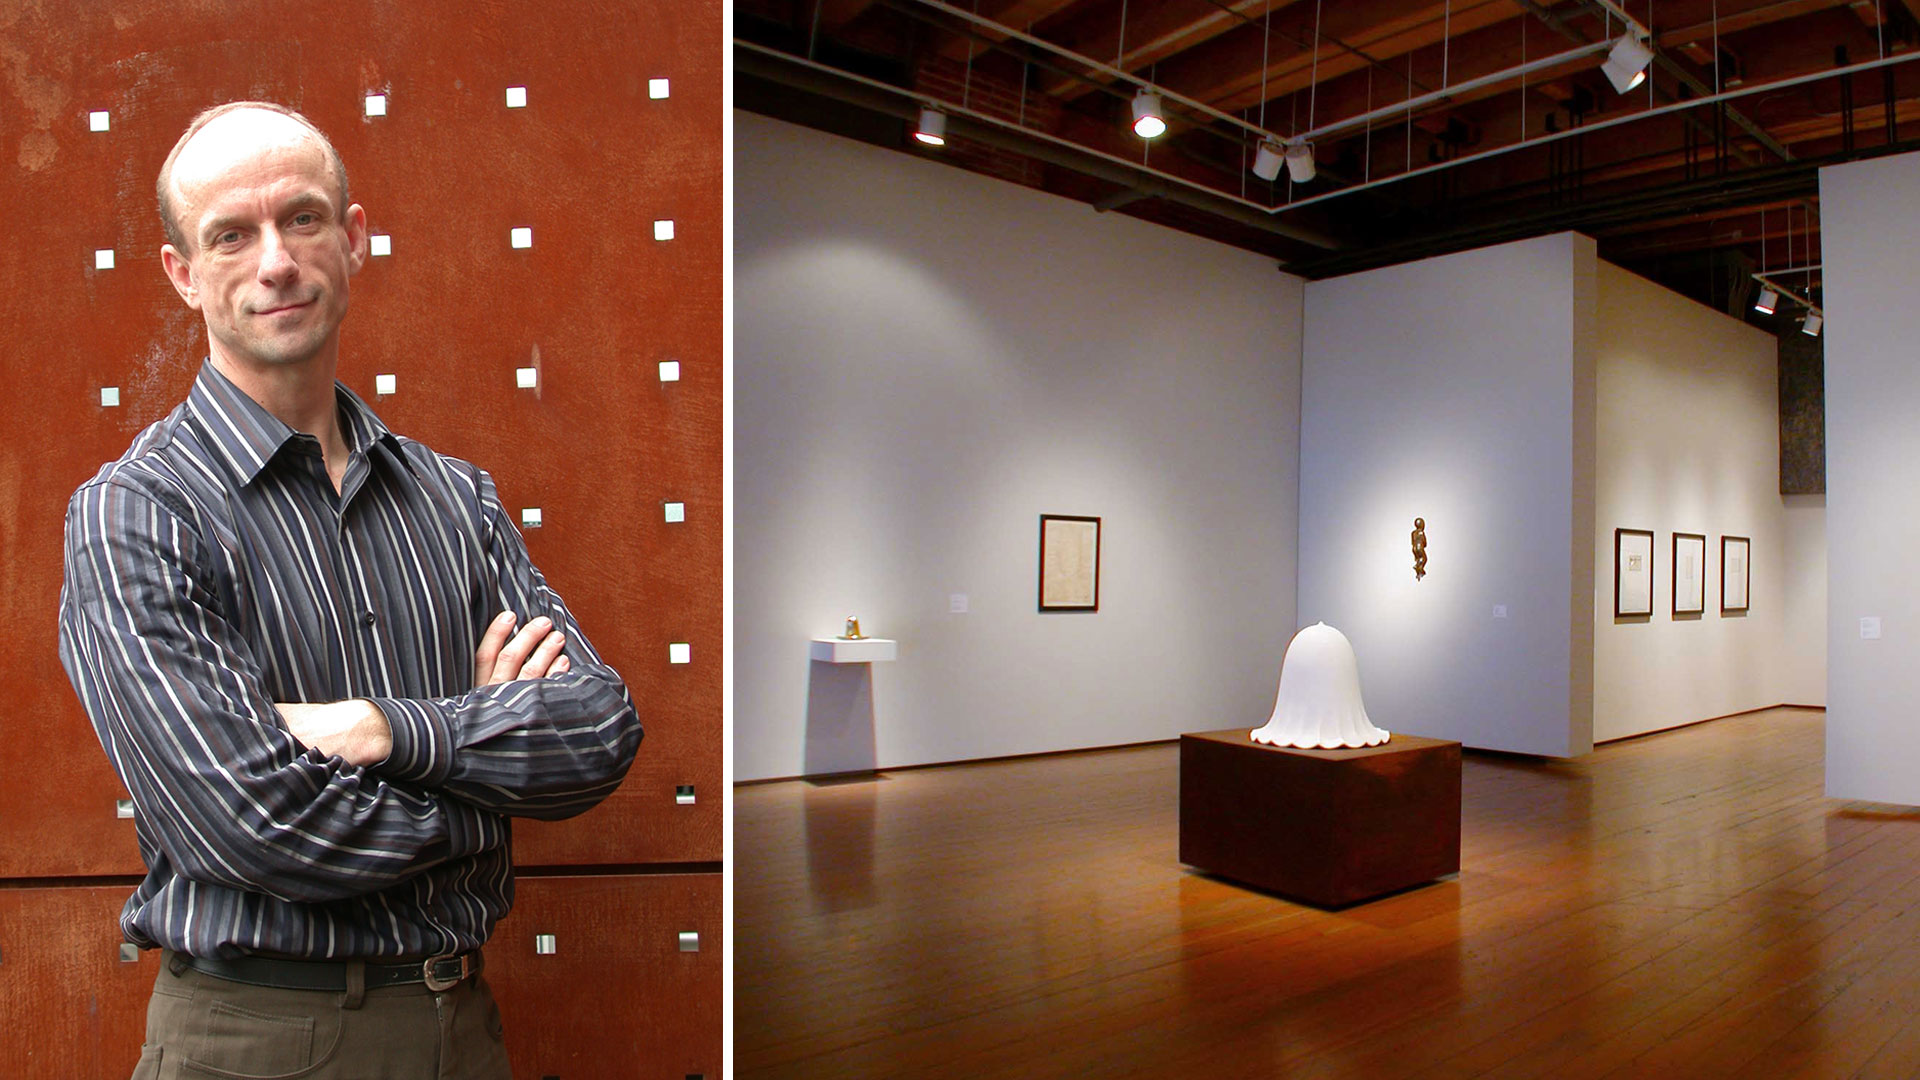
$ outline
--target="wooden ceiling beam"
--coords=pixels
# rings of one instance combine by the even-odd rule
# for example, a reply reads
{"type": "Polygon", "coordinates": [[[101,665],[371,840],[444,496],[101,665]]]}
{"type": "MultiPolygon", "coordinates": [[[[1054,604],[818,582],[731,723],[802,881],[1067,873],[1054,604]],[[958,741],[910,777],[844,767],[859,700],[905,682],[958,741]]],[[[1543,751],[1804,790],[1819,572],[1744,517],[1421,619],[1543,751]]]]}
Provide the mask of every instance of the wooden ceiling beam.
{"type": "MultiPolygon", "coordinates": [[[[1075,0],[996,0],[982,7],[979,14],[1005,26],[1022,30],[1057,14],[1072,4],[1075,0]]],[[[950,60],[963,61],[986,48],[972,37],[961,35],[948,35],[941,40],[934,51],[950,60]]],[[[975,26],[978,36],[994,42],[1004,41],[1008,36],[990,28],[975,26]]],[[[870,4],[874,0],[839,0],[848,3],[865,2],[870,4]]]]}

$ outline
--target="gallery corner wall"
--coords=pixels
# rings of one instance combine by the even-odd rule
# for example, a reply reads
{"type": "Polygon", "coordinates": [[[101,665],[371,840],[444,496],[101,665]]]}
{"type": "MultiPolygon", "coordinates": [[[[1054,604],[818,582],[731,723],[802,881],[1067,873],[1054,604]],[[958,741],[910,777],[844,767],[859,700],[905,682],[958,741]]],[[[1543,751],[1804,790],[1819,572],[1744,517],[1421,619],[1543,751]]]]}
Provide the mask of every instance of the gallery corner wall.
{"type": "Polygon", "coordinates": [[[1821,241],[1824,283],[1829,615],[1828,636],[1827,794],[1832,797],[1920,805],[1920,724],[1914,720],[1920,689],[1920,564],[1915,543],[1920,527],[1920,369],[1914,346],[1920,339],[1920,307],[1910,295],[1920,272],[1920,155],[1905,154],[1823,168],[1820,172],[1821,241]]]}
{"type": "Polygon", "coordinates": [[[1302,377],[1299,620],[1324,621],[1345,632],[1355,645],[1368,711],[1387,730],[1459,740],[1472,747],[1555,756],[1573,756],[1591,749],[1594,424],[1594,247],[1585,236],[1558,234],[1308,284],[1302,377]],[[1410,539],[1415,517],[1424,519],[1430,557],[1425,578],[1414,578],[1410,539]]]}
{"type": "Polygon", "coordinates": [[[1294,626],[1301,284],[1265,258],[924,160],[740,112],[736,114],[735,744],[739,780],[825,773],[1164,739],[1186,731],[1258,725],[1271,709],[1281,654],[1294,626]],[[1038,520],[1043,512],[1103,518],[1098,613],[1036,612],[1038,520]],[[899,640],[898,660],[861,666],[809,662],[808,639],[840,633],[845,616],[858,615],[867,633],[899,640]]]}
{"type": "Polygon", "coordinates": [[[1788,649],[1788,627],[1825,617],[1808,591],[1814,584],[1790,568],[1818,563],[1818,513],[1790,533],[1785,499],[1779,492],[1777,341],[1774,335],[1603,262],[1598,271],[1598,439],[1594,543],[1595,741],[1615,739],[1787,702],[1818,704],[1816,658],[1788,649]],[[1614,617],[1614,543],[1616,528],[1653,531],[1652,615],[1614,617]],[[1704,611],[1674,614],[1674,532],[1704,535],[1704,611]],[[1720,547],[1725,535],[1751,540],[1747,611],[1722,613],[1720,547]]]}

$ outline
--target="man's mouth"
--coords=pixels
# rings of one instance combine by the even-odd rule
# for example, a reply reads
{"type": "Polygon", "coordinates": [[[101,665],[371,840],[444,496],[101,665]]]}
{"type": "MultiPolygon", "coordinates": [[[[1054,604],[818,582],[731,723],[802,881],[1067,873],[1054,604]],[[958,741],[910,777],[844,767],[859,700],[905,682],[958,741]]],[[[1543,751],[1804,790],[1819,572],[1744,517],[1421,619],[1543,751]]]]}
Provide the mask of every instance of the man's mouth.
{"type": "Polygon", "coordinates": [[[311,300],[303,301],[278,305],[273,307],[256,310],[255,314],[264,316],[301,309],[311,304],[311,300]]]}

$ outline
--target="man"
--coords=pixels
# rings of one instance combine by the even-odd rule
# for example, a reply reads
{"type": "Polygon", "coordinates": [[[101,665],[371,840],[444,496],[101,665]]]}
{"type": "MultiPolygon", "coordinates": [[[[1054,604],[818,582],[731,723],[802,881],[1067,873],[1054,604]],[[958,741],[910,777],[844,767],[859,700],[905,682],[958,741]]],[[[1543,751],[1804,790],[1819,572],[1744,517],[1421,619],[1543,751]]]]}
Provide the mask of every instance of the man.
{"type": "Polygon", "coordinates": [[[395,435],[334,377],[350,279],[367,259],[367,224],[332,145],[306,118],[276,105],[243,101],[203,112],[177,143],[158,177],[164,269],[185,303],[205,317],[209,354],[186,401],[74,494],[69,509],[59,652],[75,688],[136,808],[136,833],[149,872],[121,915],[128,941],[163,950],[138,1077],[188,1075],[506,1079],[499,1014],[479,974],[480,948],[513,899],[509,815],[562,818],[588,809],[619,785],[642,734],[623,682],[599,657],[536,569],[484,471],[395,435]]]}

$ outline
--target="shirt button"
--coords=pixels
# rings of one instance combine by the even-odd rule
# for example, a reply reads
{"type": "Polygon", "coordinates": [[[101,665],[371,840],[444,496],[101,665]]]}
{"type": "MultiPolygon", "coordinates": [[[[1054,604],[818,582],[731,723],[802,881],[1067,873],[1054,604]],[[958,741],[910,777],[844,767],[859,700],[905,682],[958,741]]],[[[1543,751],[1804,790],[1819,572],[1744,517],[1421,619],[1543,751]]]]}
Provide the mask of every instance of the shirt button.
{"type": "Polygon", "coordinates": [[[376,621],[376,617],[373,611],[367,611],[362,614],[361,621],[362,625],[366,627],[371,627],[375,625],[376,621]]]}

